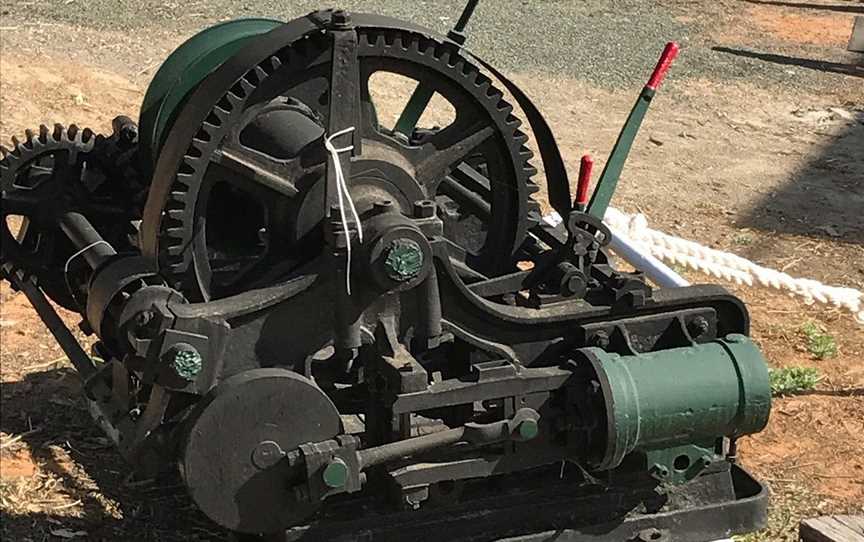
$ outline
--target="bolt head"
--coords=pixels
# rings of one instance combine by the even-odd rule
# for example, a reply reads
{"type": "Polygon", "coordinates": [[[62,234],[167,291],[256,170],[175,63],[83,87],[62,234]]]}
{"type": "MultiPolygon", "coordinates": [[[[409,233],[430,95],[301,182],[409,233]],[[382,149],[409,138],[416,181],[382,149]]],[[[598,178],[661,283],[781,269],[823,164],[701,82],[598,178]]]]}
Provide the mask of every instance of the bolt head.
{"type": "Polygon", "coordinates": [[[591,337],[589,341],[591,345],[597,347],[606,349],[610,343],[610,339],[608,334],[606,331],[600,330],[591,337]]]}
{"type": "Polygon", "coordinates": [[[284,452],[279,445],[279,444],[273,441],[267,440],[259,443],[252,452],[252,461],[255,466],[262,470],[266,469],[273,466],[285,456],[284,452]]]}
{"type": "Polygon", "coordinates": [[[700,337],[709,331],[710,325],[707,319],[701,316],[698,316],[689,323],[688,329],[693,338],[697,338],[700,337]]]}
{"type": "Polygon", "coordinates": [[[434,201],[430,200],[419,200],[414,203],[414,218],[430,218],[435,216],[436,212],[436,205],[434,201]]]}
{"type": "Polygon", "coordinates": [[[331,22],[334,27],[342,28],[346,27],[350,24],[351,20],[350,16],[347,11],[340,9],[334,11],[331,17],[331,22]]]}

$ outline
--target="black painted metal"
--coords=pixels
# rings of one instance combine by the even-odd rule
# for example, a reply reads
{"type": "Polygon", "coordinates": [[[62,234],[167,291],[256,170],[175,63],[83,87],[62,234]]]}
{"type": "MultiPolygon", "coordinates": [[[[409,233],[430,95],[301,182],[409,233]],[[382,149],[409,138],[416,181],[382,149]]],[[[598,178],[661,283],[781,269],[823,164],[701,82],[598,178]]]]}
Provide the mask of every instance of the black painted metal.
{"type": "MultiPolygon", "coordinates": [[[[29,240],[3,229],[3,274],[25,293],[84,379],[94,418],[136,468],[149,474],[178,462],[192,498],[213,521],[233,531],[283,540],[405,540],[548,540],[697,539],[753,530],[764,522],[765,491],[737,467],[720,434],[692,443],[706,459],[705,466],[679,487],[659,486],[644,451],[631,453],[613,471],[588,471],[589,459],[607,444],[609,402],[576,351],[589,346],[624,356],[684,349],[750,330],[743,303],[718,286],[653,289],[639,273],[618,272],[606,254],[609,231],[600,221],[571,209],[567,174],[550,129],[526,95],[494,68],[465,54],[459,41],[390,18],[325,10],[288,23],[256,39],[204,79],[177,113],[150,184],[137,174],[134,124],[123,116],[115,120],[114,134],[84,149],[84,135],[40,132],[44,153],[24,144],[3,161],[3,206],[34,220],[29,240]],[[367,82],[378,70],[416,78],[451,102],[457,112],[453,125],[402,134],[379,126],[367,82]],[[553,205],[566,219],[558,229],[539,224],[531,157],[519,120],[478,66],[484,66],[517,100],[537,138],[553,205]],[[346,182],[360,214],[363,241],[342,231],[334,167],[324,148],[324,137],[349,127],[354,150],[343,159],[346,182]],[[85,316],[84,329],[97,335],[98,364],[85,353],[46,299],[46,295],[85,316]],[[26,163],[50,157],[41,182],[68,195],[58,203],[22,188],[26,163]],[[35,231],[54,241],[39,257],[25,253],[35,231]]],[[[457,27],[463,27],[477,3],[472,0],[457,27]]]]}

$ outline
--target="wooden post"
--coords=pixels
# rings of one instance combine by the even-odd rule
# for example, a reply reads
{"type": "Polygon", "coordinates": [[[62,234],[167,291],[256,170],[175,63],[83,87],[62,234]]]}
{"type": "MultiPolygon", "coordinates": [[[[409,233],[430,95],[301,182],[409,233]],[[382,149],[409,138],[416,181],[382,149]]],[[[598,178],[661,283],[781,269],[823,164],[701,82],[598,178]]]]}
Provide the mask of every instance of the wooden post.
{"type": "Polygon", "coordinates": [[[864,53],[864,16],[856,16],[854,22],[852,32],[847,49],[853,52],[864,53]]]}
{"type": "Polygon", "coordinates": [[[851,516],[839,515],[837,516],[825,516],[801,521],[799,528],[799,535],[801,542],[864,542],[864,516],[851,516]]]}

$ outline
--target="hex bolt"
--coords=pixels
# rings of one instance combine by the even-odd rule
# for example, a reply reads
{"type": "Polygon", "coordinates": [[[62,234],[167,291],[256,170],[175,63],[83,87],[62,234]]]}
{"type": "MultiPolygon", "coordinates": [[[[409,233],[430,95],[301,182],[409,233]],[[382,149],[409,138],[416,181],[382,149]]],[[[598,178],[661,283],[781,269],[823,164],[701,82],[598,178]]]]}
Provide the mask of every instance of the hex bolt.
{"type": "Polygon", "coordinates": [[[608,347],[610,343],[610,339],[608,333],[604,330],[599,330],[590,337],[589,342],[591,346],[593,346],[604,349],[608,347]]]}
{"type": "Polygon", "coordinates": [[[154,316],[153,312],[149,310],[145,310],[136,314],[135,319],[135,324],[140,327],[147,326],[152,320],[154,316]]]}
{"type": "Polygon", "coordinates": [[[344,10],[340,9],[334,11],[331,18],[331,23],[334,27],[339,28],[346,28],[350,25],[351,21],[350,15],[344,10]]]}
{"type": "Polygon", "coordinates": [[[282,459],[286,455],[277,442],[269,440],[266,440],[259,443],[254,449],[252,453],[252,461],[255,466],[262,470],[272,467],[282,459]]]}
{"type": "Polygon", "coordinates": [[[179,377],[187,381],[193,381],[203,368],[203,359],[199,352],[191,345],[184,343],[177,343],[170,348],[167,353],[167,357],[171,368],[179,377]]]}
{"type": "Polygon", "coordinates": [[[431,218],[435,216],[436,212],[436,205],[434,201],[430,200],[419,200],[414,203],[413,211],[415,218],[431,218]]]}
{"type": "Polygon", "coordinates": [[[343,487],[347,484],[349,470],[347,465],[341,458],[335,458],[325,466],[322,472],[322,479],[325,485],[332,489],[337,489],[343,487]]]}
{"type": "Polygon", "coordinates": [[[697,316],[690,322],[688,326],[688,330],[693,338],[698,338],[706,334],[710,330],[710,325],[708,321],[705,317],[701,316],[697,316]]]}
{"type": "Polygon", "coordinates": [[[649,469],[649,473],[651,476],[659,481],[665,480],[669,475],[669,471],[667,467],[658,463],[656,463],[649,469]]]}
{"type": "Polygon", "coordinates": [[[117,116],[112,121],[112,128],[119,140],[125,144],[131,144],[136,142],[139,134],[137,125],[129,117],[123,116],[117,116]]]}

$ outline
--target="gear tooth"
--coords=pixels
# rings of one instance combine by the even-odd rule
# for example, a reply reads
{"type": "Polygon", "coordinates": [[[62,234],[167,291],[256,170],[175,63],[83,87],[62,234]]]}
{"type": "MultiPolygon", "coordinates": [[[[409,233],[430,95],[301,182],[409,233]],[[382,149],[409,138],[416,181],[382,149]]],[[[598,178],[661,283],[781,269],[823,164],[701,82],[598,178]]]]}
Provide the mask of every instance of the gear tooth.
{"type": "Polygon", "coordinates": [[[17,149],[22,145],[17,137],[18,136],[11,136],[11,141],[14,148],[17,149]]]}
{"type": "Polygon", "coordinates": [[[242,102],[242,98],[236,94],[232,90],[226,93],[225,97],[231,106],[233,110],[235,108],[242,102]]]}
{"type": "Polygon", "coordinates": [[[41,124],[39,128],[39,141],[44,144],[48,143],[48,139],[50,136],[50,129],[45,124],[41,124]]]}
{"type": "Polygon", "coordinates": [[[32,129],[27,129],[26,128],[25,133],[26,144],[32,146],[33,144],[34,139],[36,139],[36,135],[32,129]]]}
{"type": "Polygon", "coordinates": [[[270,59],[270,64],[273,71],[277,70],[281,67],[282,63],[280,59],[276,56],[272,56],[270,59]]]}
{"type": "Polygon", "coordinates": [[[213,108],[213,112],[217,118],[220,122],[224,122],[230,117],[230,112],[217,106],[213,108]]]}
{"type": "Polygon", "coordinates": [[[58,142],[64,139],[66,131],[63,125],[55,122],[52,136],[54,140],[58,142]]]}
{"type": "Polygon", "coordinates": [[[80,132],[78,126],[75,124],[71,124],[66,131],[66,137],[68,141],[75,142],[79,141],[80,132]]]}
{"type": "Polygon", "coordinates": [[[172,257],[177,257],[182,255],[184,251],[182,243],[178,245],[167,247],[167,254],[172,257]]]}
{"type": "Polygon", "coordinates": [[[84,128],[83,132],[82,130],[81,140],[84,144],[90,142],[94,135],[94,132],[89,128],[84,128]]]}
{"type": "Polygon", "coordinates": [[[193,175],[184,173],[181,173],[176,176],[176,180],[181,184],[184,189],[183,191],[176,190],[176,183],[175,186],[175,190],[171,192],[170,198],[176,198],[176,200],[185,201],[185,194],[187,190],[191,187],[193,180],[193,175]]]}
{"type": "MultiPolygon", "coordinates": [[[[526,185],[528,194],[531,195],[535,194],[539,192],[540,188],[537,184],[533,183],[529,183],[526,185]]],[[[531,204],[532,203],[537,203],[532,200],[531,204]]]]}
{"type": "Polygon", "coordinates": [[[10,157],[11,153],[10,149],[5,146],[1,144],[0,145],[0,159],[6,159],[9,155],[10,157]]]}

